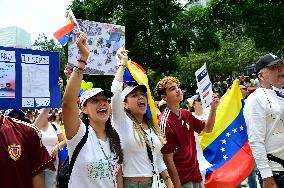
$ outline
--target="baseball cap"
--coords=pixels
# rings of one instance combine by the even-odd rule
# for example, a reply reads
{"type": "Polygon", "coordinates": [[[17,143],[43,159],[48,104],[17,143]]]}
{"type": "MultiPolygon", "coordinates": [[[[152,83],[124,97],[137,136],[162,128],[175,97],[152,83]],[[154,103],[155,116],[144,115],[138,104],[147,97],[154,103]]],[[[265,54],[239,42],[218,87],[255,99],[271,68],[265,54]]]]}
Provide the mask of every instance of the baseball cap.
{"type": "Polygon", "coordinates": [[[270,53],[271,54],[267,54],[261,57],[260,58],[257,62],[256,65],[256,73],[257,73],[261,70],[266,67],[268,67],[272,66],[276,64],[280,61],[284,61],[278,57],[277,56],[270,53]]]}
{"type": "Polygon", "coordinates": [[[147,89],[145,85],[137,85],[135,86],[128,86],[125,88],[124,89],[121,94],[122,100],[125,100],[126,96],[133,91],[133,90],[138,89],[145,93],[147,92],[147,89]]]}
{"type": "Polygon", "coordinates": [[[104,90],[100,88],[93,88],[89,89],[83,92],[80,98],[80,105],[83,106],[85,104],[86,100],[90,99],[90,98],[99,94],[105,95],[106,97],[110,98],[114,95],[113,94],[112,92],[108,90],[104,90]]]}
{"type": "Polygon", "coordinates": [[[187,99],[188,104],[191,108],[193,105],[194,101],[196,101],[200,99],[200,96],[199,95],[195,95],[187,99]]]}

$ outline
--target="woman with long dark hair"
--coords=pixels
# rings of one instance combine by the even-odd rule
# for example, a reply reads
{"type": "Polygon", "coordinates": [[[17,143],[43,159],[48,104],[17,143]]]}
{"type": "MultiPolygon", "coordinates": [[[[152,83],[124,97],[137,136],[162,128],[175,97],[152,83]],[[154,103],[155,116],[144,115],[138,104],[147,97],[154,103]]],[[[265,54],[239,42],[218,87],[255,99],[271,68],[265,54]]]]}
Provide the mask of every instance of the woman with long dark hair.
{"type": "Polygon", "coordinates": [[[123,87],[123,77],[125,68],[127,61],[127,51],[121,48],[117,53],[120,60],[120,64],[114,80],[112,84],[112,91],[114,95],[112,99],[113,123],[120,136],[122,143],[124,158],[123,166],[124,186],[126,188],[147,188],[152,187],[154,172],[162,176],[168,187],[173,187],[171,179],[169,175],[160,150],[165,142],[165,138],[158,126],[154,126],[152,119],[148,118],[146,114],[147,105],[147,101],[145,94],[147,90],[145,86],[146,85],[128,86],[122,91],[123,87]]]}
{"type": "Polygon", "coordinates": [[[67,84],[63,99],[63,108],[62,106],[63,119],[67,141],[68,150],[70,159],[76,147],[88,129],[87,140],[86,142],[80,151],[75,162],[70,178],[68,187],[73,188],[83,187],[88,188],[95,187],[99,188],[122,187],[123,183],[121,166],[123,158],[119,137],[117,133],[112,127],[110,120],[111,109],[108,101],[113,96],[112,92],[98,88],[87,89],[80,97],[81,119],[79,117],[79,110],[77,104],[78,95],[83,76],[83,71],[87,63],[89,52],[86,35],[82,32],[77,33],[78,39],[76,42],[80,52],[80,56],[67,84]]]}

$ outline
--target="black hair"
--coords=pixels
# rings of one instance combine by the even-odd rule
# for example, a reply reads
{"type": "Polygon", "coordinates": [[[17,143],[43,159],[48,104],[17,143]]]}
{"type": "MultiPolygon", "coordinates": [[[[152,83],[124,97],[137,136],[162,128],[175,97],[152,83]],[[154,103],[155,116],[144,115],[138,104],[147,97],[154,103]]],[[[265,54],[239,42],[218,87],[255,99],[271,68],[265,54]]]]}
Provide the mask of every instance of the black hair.
{"type": "MultiPolygon", "coordinates": [[[[118,134],[111,124],[111,122],[110,118],[106,121],[105,125],[105,129],[106,135],[109,139],[110,147],[111,152],[115,154],[118,159],[118,163],[121,164],[122,164],[123,160],[123,154],[121,146],[120,139],[118,134]]],[[[89,126],[89,122],[88,115],[82,112],[80,115],[80,117],[83,123],[87,126],[89,126]]]]}

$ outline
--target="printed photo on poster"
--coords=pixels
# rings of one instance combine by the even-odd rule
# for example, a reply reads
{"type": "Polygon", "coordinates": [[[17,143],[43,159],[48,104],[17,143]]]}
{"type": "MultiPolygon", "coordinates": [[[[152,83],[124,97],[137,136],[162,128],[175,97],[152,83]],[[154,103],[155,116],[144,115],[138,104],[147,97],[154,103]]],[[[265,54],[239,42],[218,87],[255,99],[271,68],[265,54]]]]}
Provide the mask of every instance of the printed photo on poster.
{"type": "MultiPolygon", "coordinates": [[[[86,33],[88,37],[88,41],[90,52],[90,54],[87,65],[85,69],[85,74],[96,75],[114,75],[117,69],[116,52],[118,48],[125,46],[125,27],[118,25],[110,24],[78,19],[78,23],[81,30],[86,33]]],[[[68,48],[68,63],[73,67],[79,58],[78,50],[75,42],[76,38],[74,34],[69,43],[68,48]]],[[[77,28],[75,28],[75,32],[77,32],[77,28]]]]}

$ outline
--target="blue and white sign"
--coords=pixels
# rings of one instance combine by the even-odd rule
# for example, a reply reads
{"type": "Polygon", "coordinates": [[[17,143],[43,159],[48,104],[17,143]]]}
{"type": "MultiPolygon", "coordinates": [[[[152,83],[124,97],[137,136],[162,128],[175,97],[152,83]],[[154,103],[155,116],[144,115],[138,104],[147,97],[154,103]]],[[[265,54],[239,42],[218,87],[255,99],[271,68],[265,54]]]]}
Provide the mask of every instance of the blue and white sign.
{"type": "Polygon", "coordinates": [[[206,65],[205,63],[201,68],[196,71],[195,74],[197,82],[197,84],[203,108],[204,109],[209,106],[212,101],[213,95],[212,84],[210,80],[206,65]]]}
{"type": "Polygon", "coordinates": [[[0,47],[0,109],[10,109],[33,108],[38,108],[47,107],[56,108],[61,106],[60,88],[58,84],[59,72],[59,64],[60,60],[59,56],[59,52],[53,52],[34,50],[6,47],[0,47]]]}

